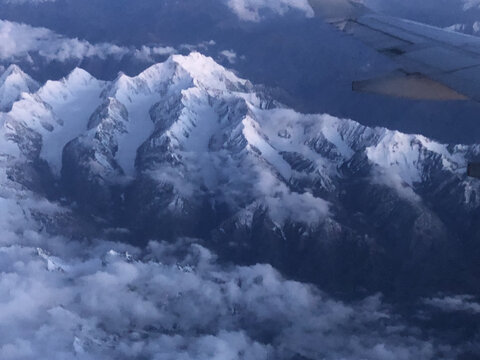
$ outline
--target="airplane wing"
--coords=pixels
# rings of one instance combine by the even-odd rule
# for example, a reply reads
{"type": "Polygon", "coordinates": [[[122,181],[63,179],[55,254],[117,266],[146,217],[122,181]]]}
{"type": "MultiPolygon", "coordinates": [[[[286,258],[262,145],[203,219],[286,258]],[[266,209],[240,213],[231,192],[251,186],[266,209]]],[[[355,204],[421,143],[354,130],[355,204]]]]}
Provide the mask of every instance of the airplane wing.
{"type": "Polygon", "coordinates": [[[469,99],[480,102],[480,38],[462,34],[403,19],[377,14],[370,10],[360,3],[353,0],[309,0],[316,16],[321,17],[341,30],[355,37],[396,62],[399,66],[398,71],[377,78],[353,82],[353,90],[414,99],[439,100],[464,100],[469,99]]]}
{"type": "MultiPolygon", "coordinates": [[[[353,82],[352,87],[354,91],[374,93],[405,98],[431,100],[472,100],[480,102],[480,38],[450,31],[408,20],[377,14],[355,0],[309,0],[316,16],[321,17],[341,30],[357,38],[397,63],[400,67],[395,72],[371,79],[353,82]]],[[[468,176],[480,179],[480,163],[469,163],[467,171],[468,176]]]]}

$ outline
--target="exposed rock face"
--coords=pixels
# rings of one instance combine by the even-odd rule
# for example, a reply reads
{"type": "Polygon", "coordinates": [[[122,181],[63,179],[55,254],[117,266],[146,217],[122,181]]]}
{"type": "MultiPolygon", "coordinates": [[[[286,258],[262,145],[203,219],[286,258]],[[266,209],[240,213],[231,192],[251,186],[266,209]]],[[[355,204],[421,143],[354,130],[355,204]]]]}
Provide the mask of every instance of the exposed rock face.
{"type": "Polygon", "coordinates": [[[128,122],[128,112],[124,105],[112,98],[107,98],[103,104],[93,113],[89,120],[86,133],[69,142],[63,150],[62,164],[62,178],[66,191],[73,196],[81,204],[94,211],[112,211],[112,206],[115,202],[112,190],[121,181],[124,174],[122,169],[115,160],[115,156],[118,150],[118,144],[117,137],[126,134],[126,122],[128,122]]]}
{"type": "MultiPolygon", "coordinates": [[[[269,262],[291,276],[318,283],[329,289],[350,294],[378,291],[394,294],[415,294],[441,290],[476,292],[480,288],[478,263],[480,226],[478,220],[480,183],[465,176],[466,163],[479,157],[480,150],[477,146],[443,145],[417,135],[408,135],[380,128],[369,128],[352,121],[324,115],[303,115],[282,107],[247,81],[239,78],[210,59],[197,53],[186,56],[173,56],[167,62],[153,66],[136,77],[121,75],[113,82],[101,82],[79,68],[62,81],[48,82],[33,94],[25,94],[2,116],[1,143],[3,181],[18,189],[9,196],[14,199],[28,192],[28,196],[47,198],[58,206],[59,219],[69,218],[71,228],[84,228],[87,238],[92,231],[111,232],[111,228],[128,229],[126,240],[141,244],[151,239],[174,239],[180,236],[202,238],[226,258],[243,263],[269,262]]],[[[49,231],[62,233],[65,221],[57,222],[50,212],[49,231]]],[[[15,211],[24,211],[29,205],[19,204],[15,211]]]]}

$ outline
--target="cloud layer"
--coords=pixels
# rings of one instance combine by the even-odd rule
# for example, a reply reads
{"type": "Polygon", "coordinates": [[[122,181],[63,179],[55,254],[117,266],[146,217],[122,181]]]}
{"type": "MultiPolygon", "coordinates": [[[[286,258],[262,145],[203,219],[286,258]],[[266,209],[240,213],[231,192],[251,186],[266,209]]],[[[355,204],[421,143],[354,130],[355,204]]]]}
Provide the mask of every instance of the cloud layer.
{"type": "Polygon", "coordinates": [[[103,59],[110,57],[120,58],[126,55],[130,55],[142,60],[152,61],[157,56],[169,55],[177,51],[171,47],[150,47],[144,46],[139,49],[135,49],[119,46],[109,43],[92,44],[84,40],[74,39],[65,37],[45,28],[39,28],[13,22],[0,20],[0,61],[32,61],[30,56],[35,55],[39,56],[47,61],[57,60],[63,62],[69,60],[80,60],[86,58],[96,57],[103,59]]]}
{"type": "Polygon", "coordinates": [[[465,295],[455,295],[457,296],[452,296],[436,297],[425,300],[425,304],[432,306],[446,312],[466,312],[476,314],[480,314],[480,303],[475,302],[475,298],[473,296],[465,295]]]}
{"type": "Polygon", "coordinates": [[[390,312],[377,295],[354,305],[348,305],[328,298],[314,287],[284,279],[269,265],[221,267],[216,261],[215,256],[203,247],[188,240],[180,240],[175,244],[151,242],[145,251],[122,244],[100,241],[89,244],[70,242],[62,238],[48,238],[36,232],[26,232],[16,245],[3,243],[0,249],[0,358],[5,359],[141,359],[211,359],[234,360],[290,359],[301,355],[308,359],[369,359],[374,360],[447,359],[456,352],[448,347],[443,347],[431,340],[422,340],[419,331],[407,327],[390,312]],[[441,348],[445,357],[437,354],[441,348]]]}

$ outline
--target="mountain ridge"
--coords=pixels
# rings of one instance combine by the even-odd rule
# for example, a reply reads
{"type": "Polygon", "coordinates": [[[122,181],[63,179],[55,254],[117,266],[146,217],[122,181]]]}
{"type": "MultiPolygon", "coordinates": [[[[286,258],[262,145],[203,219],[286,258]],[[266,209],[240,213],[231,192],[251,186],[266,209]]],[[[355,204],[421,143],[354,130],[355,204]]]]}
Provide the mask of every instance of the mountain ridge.
{"type": "Polygon", "coordinates": [[[350,120],[324,115],[303,115],[284,107],[252,84],[198,53],[185,56],[175,55],[132,78],[122,74],[113,82],[99,81],[83,70],[77,69],[63,80],[47,83],[34,94],[24,94],[2,118],[2,158],[7,159],[2,166],[12,181],[61,208],[58,225],[53,215],[37,214],[53,233],[61,232],[61,221],[73,221],[80,237],[98,234],[140,244],[154,238],[173,240],[179,237],[202,238],[226,259],[241,263],[268,262],[289,275],[339,291],[353,286],[356,292],[427,292],[432,290],[474,289],[477,282],[473,273],[460,284],[451,284],[441,278],[446,263],[459,272],[458,259],[465,257],[474,262],[475,234],[480,230],[472,215],[480,207],[480,183],[466,177],[464,169],[468,161],[478,159],[479,146],[443,145],[419,135],[408,135],[382,128],[369,128],[350,120]],[[412,289],[404,289],[403,281],[421,268],[426,269],[412,289]],[[465,234],[465,242],[457,242],[465,234]]]}

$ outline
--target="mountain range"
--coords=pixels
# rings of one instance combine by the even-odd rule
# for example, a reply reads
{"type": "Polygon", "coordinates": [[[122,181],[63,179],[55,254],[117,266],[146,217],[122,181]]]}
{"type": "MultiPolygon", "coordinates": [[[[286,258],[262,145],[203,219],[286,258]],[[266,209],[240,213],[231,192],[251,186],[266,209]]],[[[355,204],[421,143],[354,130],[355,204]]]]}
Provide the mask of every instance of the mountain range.
{"type": "Polygon", "coordinates": [[[270,263],[289,277],[313,283],[340,296],[357,297],[379,292],[399,298],[426,296],[438,293],[479,293],[480,182],[466,177],[466,163],[480,159],[480,146],[474,145],[442,144],[420,135],[411,135],[383,128],[369,128],[354,121],[323,114],[301,114],[279,103],[268,89],[240,78],[207,56],[194,52],[186,56],[174,55],[135,76],[120,75],[113,81],[98,80],[79,67],[62,79],[39,84],[15,66],[8,67],[0,78],[1,109],[0,120],[1,222],[7,233],[29,236],[35,232],[78,239],[108,238],[143,246],[153,239],[172,241],[182,238],[195,238],[217,252],[222,260],[241,264],[270,263]]]}

